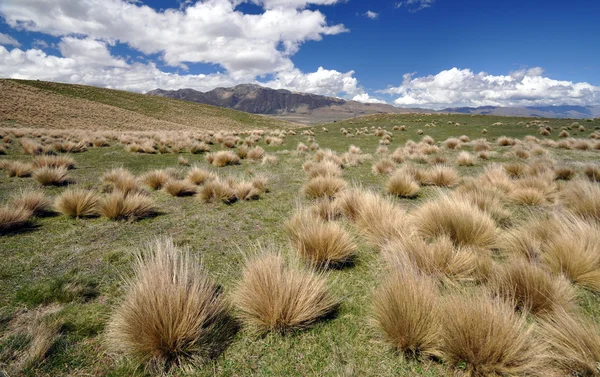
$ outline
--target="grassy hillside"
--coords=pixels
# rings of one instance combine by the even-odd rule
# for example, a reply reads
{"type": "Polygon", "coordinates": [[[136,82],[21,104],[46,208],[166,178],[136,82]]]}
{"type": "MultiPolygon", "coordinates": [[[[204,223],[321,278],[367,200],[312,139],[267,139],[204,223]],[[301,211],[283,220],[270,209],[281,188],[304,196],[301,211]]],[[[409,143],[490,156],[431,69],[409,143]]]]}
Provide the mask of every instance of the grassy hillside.
{"type": "Polygon", "coordinates": [[[217,107],[117,90],[78,85],[26,80],[10,80],[2,79],[0,83],[0,101],[3,105],[0,111],[0,125],[57,129],[114,130],[236,130],[259,128],[288,128],[294,124],[275,119],[217,107]]]}
{"type": "MultiPolygon", "coordinates": [[[[517,252],[503,247],[499,240],[510,232],[527,241],[528,234],[519,231],[574,204],[564,199],[577,184],[589,184],[598,194],[600,186],[585,173],[590,166],[599,169],[600,141],[596,137],[600,121],[581,122],[580,127],[567,120],[547,120],[553,132],[543,137],[535,126],[526,127],[532,119],[476,116],[418,114],[359,118],[322,127],[304,128],[285,134],[265,134],[257,140],[242,134],[239,141],[255,142],[276,160],[242,159],[239,165],[214,167],[203,154],[192,154],[176,132],[163,132],[165,152],[135,153],[126,147],[158,143],[144,133],[130,134],[128,138],[60,132],[24,132],[0,130],[3,166],[6,161],[34,162],[37,157],[26,154],[19,141],[26,139],[50,146],[68,139],[73,142],[106,137],[109,145],[90,147],[81,153],[66,155],[74,159],[75,168],[68,171],[70,186],[41,186],[35,177],[9,177],[7,167],[0,174],[0,207],[9,205],[25,189],[41,190],[51,202],[71,187],[89,189],[107,199],[106,171],[121,166],[140,179],[133,184],[158,207],[156,215],[136,220],[110,220],[104,215],[74,218],[53,211],[33,216],[24,227],[0,233],[0,373],[12,376],[157,376],[131,358],[112,351],[116,341],[107,336],[107,326],[125,297],[123,277],[131,276],[136,253],[157,236],[169,236],[181,248],[187,247],[229,300],[242,277],[245,264],[244,254],[258,242],[278,245],[291,255],[298,252],[290,242],[284,226],[300,205],[306,209],[327,203],[339,204],[338,199],[307,199],[302,188],[310,181],[304,168],[325,157],[333,171],[350,187],[373,191],[386,207],[401,208],[408,216],[378,216],[390,212],[373,211],[375,222],[361,221],[345,212],[329,219],[350,235],[356,247],[352,263],[321,271],[333,296],[342,302],[337,311],[300,331],[258,333],[243,320],[224,352],[187,371],[174,366],[167,376],[459,376],[471,370],[473,362],[444,354],[440,357],[399,352],[374,324],[374,293],[393,269],[384,255],[388,250],[364,237],[391,230],[377,225],[391,223],[401,232],[415,225],[413,215],[443,195],[468,194],[482,186],[496,219],[472,204],[468,213],[486,220],[496,244],[472,248],[450,245],[452,253],[477,252],[478,257],[492,265],[486,276],[454,276],[420,268],[440,286],[435,295],[436,310],[445,310],[449,298],[472,294],[492,303],[484,289],[493,287],[487,278],[517,252]],[[206,202],[200,198],[201,184],[196,195],[175,198],[164,190],[152,190],[140,180],[148,171],[163,169],[175,179],[185,179],[191,167],[179,165],[180,158],[218,175],[225,182],[249,181],[259,176],[268,178],[268,190],[256,200],[241,200],[234,203],[206,202]],[[407,198],[390,195],[385,191],[390,175],[372,173],[379,160],[396,155],[398,149],[401,158],[390,163],[400,173],[409,165],[426,175],[442,160],[459,177],[449,188],[422,181],[417,195],[407,198]],[[474,158],[473,165],[458,164],[458,155],[466,151],[474,158]],[[335,152],[297,151],[299,143],[312,146],[335,152]],[[500,164],[488,181],[480,178],[490,164],[500,164]],[[446,146],[447,137],[464,137],[454,150],[446,146]],[[498,145],[499,136],[518,138],[513,145],[498,145]],[[563,126],[572,138],[559,138],[563,126]],[[507,176],[517,166],[522,176],[507,176]],[[345,158],[343,170],[333,162],[345,158]],[[426,135],[431,137],[430,144],[421,142],[426,135]],[[393,129],[406,124],[406,132],[393,129]],[[392,136],[375,136],[383,130],[392,136]],[[573,174],[564,179],[565,170],[573,174]],[[344,127],[350,136],[341,134],[344,127]],[[347,153],[354,144],[352,156],[347,153]]],[[[585,248],[587,238],[597,239],[597,234],[539,232],[554,247],[540,251],[545,258],[525,263],[543,267],[541,280],[564,282],[573,294],[565,299],[567,308],[585,321],[600,327],[600,251],[595,243],[585,248]],[[560,265],[547,262],[558,249],[566,252],[567,260],[581,261],[586,279],[561,278],[560,265]]],[[[499,339],[497,331],[485,332],[471,344],[475,349],[490,338],[506,350],[549,341],[538,333],[543,316],[509,308],[507,318],[520,320],[517,330],[527,342],[499,339]]],[[[578,363],[569,369],[555,364],[561,353],[544,349],[538,353],[553,370],[538,372],[545,376],[587,375],[578,363]]],[[[600,203],[589,201],[588,206],[596,210],[594,218],[577,218],[577,224],[595,230],[600,222],[600,203]]],[[[243,147],[227,148],[213,136],[212,152],[226,150],[243,154],[243,147]]],[[[463,314],[438,318],[444,325],[463,314]]],[[[589,361],[593,369],[600,362],[598,353],[589,361]]],[[[238,302],[233,302],[232,316],[239,318],[238,302]]],[[[591,346],[600,349],[600,339],[592,337],[591,346]]],[[[465,313],[473,308],[472,302],[464,300],[465,313]]],[[[468,349],[469,343],[459,339],[455,342],[468,349]]],[[[582,336],[567,332],[576,343],[582,336]]],[[[480,268],[467,259],[468,268],[480,268]]],[[[582,352],[577,348],[568,361],[582,352]]],[[[530,375],[519,370],[511,375],[530,375]]],[[[526,357],[523,365],[535,362],[526,357]]],[[[499,314],[494,306],[490,316],[499,314]]],[[[474,326],[486,319],[476,318],[474,326]]],[[[425,324],[433,329],[438,322],[425,324]]]]}

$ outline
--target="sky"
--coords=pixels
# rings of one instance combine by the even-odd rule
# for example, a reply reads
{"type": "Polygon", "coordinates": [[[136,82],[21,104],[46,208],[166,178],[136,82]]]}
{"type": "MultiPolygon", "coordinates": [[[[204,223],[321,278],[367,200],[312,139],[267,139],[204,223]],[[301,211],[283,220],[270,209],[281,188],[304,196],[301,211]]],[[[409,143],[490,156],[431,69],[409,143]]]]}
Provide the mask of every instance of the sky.
{"type": "Polygon", "coordinates": [[[202,91],[246,83],[368,102],[378,102],[403,107],[443,108],[465,106],[497,106],[600,105],[600,0],[549,1],[545,0],[371,0],[0,0],[0,77],[43,80],[99,86],[143,93],[156,88],[169,89],[191,88],[202,91]]]}

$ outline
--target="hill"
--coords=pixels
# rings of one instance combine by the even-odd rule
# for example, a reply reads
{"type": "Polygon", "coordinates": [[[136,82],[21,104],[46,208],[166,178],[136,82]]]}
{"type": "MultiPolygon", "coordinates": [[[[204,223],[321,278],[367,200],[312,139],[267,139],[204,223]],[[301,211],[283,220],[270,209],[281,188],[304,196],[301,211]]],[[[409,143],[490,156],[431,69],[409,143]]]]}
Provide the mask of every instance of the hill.
{"type": "Polygon", "coordinates": [[[137,131],[166,130],[238,130],[260,128],[289,128],[295,125],[284,121],[224,108],[129,92],[88,86],[24,80],[0,79],[0,125],[56,129],[71,129],[137,131]]]}
{"type": "Polygon", "coordinates": [[[228,108],[256,114],[265,114],[300,123],[312,124],[329,122],[346,119],[368,114],[421,112],[421,109],[405,109],[386,104],[370,104],[313,94],[295,92],[281,89],[277,90],[252,84],[244,84],[229,88],[217,88],[207,92],[202,92],[191,89],[169,90],[156,89],[147,93],[149,95],[178,99],[228,108]]]}

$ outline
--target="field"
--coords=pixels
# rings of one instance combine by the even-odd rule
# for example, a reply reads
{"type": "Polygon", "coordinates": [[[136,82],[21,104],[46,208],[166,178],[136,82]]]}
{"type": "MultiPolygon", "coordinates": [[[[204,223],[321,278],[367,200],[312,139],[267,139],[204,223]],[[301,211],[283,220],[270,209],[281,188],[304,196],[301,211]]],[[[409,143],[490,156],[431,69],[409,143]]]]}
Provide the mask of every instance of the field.
{"type": "MultiPolygon", "coordinates": [[[[3,121],[0,200],[6,211],[16,211],[15,198],[27,190],[40,190],[51,204],[16,224],[0,225],[0,374],[33,376],[134,375],[304,376],[485,375],[600,375],[600,348],[600,232],[600,120],[566,120],[432,114],[372,115],[320,126],[299,128],[284,125],[246,122],[234,132],[198,127],[180,120],[177,128],[155,116],[154,128],[89,127],[79,133],[62,124],[46,125],[3,121]],[[130,293],[126,282],[143,273],[135,256],[157,237],[170,237],[177,248],[189,251],[195,270],[198,260],[217,287],[219,298],[231,303],[229,336],[218,354],[194,359],[194,351],[163,355],[158,351],[140,363],[108,328],[130,293]],[[257,248],[278,249],[294,271],[303,271],[325,281],[328,293],[339,304],[296,326],[283,320],[274,326],[261,325],[240,302],[252,287],[246,279],[257,248]],[[137,194],[154,209],[113,216],[92,207],[89,216],[68,216],[56,209],[57,197],[70,188],[86,189],[106,203],[111,195],[127,198],[137,194]],[[57,183],[41,174],[45,155],[71,157],[73,165],[57,183]],[[150,187],[147,173],[158,169],[168,178],[189,189],[179,197],[150,187]],[[316,256],[305,236],[316,225],[335,228],[318,246],[325,255],[316,256]],[[206,188],[212,182],[218,182],[227,195],[214,199],[206,188]],[[210,172],[206,181],[189,182],[189,171],[210,172]],[[10,177],[15,161],[25,162],[23,177],[10,177]],[[552,331],[569,325],[565,340],[552,331]],[[346,242],[338,257],[326,252],[346,242]],[[214,154],[227,150],[233,157],[214,154]]],[[[262,303],[260,294],[251,304],[262,303]]]]}

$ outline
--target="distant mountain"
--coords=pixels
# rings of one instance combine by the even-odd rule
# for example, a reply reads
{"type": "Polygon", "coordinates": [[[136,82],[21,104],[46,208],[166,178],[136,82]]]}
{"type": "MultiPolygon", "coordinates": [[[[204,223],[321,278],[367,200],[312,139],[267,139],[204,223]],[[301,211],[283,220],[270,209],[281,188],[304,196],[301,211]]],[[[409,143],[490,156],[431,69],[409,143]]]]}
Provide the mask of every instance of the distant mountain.
{"type": "Polygon", "coordinates": [[[563,105],[561,106],[543,106],[521,107],[497,107],[493,106],[471,107],[447,108],[440,111],[441,112],[490,115],[509,116],[539,117],[558,118],[591,118],[600,116],[600,106],[577,106],[563,105]]]}
{"type": "Polygon", "coordinates": [[[296,122],[309,123],[319,123],[345,119],[363,115],[382,113],[396,113],[421,112],[421,109],[404,109],[385,104],[369,104],[312,94],[294,92],[281,89],[277,90],[252,84],[244,84],[229,88],[219,88],[206,92],[202,92],[191,89],[169,90],[156,89],[147,93],[149,95],[178,99],[234,109],[251,113],[271,115],[296,122]]]}

